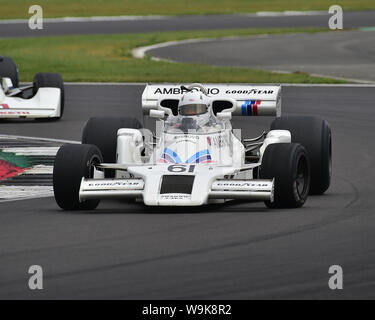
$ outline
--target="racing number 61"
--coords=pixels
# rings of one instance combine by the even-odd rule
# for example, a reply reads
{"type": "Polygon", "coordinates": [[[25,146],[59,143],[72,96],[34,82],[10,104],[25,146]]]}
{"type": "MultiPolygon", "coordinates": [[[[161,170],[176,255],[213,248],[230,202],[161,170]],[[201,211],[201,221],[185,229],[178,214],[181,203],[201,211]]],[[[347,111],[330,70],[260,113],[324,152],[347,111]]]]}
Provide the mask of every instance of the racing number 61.
{"type": "Polygon", "coordinates": [[[196,165],[188,165],[190,166],[182,165],[172,165],[168,166],[168,171],[176,173],[179,173],[186,172],[186,171],[191,173],[194,172],[195,166],[196,165]]]}

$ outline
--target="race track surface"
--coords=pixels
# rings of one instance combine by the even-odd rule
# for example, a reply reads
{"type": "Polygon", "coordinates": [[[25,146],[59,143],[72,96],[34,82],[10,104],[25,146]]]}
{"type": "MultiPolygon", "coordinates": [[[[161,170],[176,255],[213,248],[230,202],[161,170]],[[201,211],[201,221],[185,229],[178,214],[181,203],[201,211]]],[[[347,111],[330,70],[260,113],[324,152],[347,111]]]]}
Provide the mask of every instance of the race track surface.
{"type": "Polygon", "coordinates": [[[232,39],[180,44],[151,50],[146,53],[155,57],[182,62],[205,63],[214,65],[247,67],[270,70],[296,72],[306,72],[312,74],[316,74],[375,82],[375,31],[347,31],[343,32],[326,32],[314,34],[293,34],[255,37],[250,38],[232,39]]]}
{"type": "MultiPolygon", "coordinates": [[[[204,207],[193,210],[185,208],[146,208],[142,204],[116,201],[103,201],[97,210],[92,212],[65,212],[58,209],[53,198],[0,203],[0,299],[22,298],[41,299],[115,298],[136,299],[231,298],[245,299],[256,298],[374,298],[375,284],[374,148],[375,92],[374,87],[285,87],[283,91],[283,114],[309,114],[322,116],[329,121],[333,132],[333,183],[326,195],[309,198],[304,208],[293,210],[269,210],[261,203],[229,203],[225,205],[204,207]],[[28,267],[36,263],[44,268],[44,291],[32,291],[28,289],[28,267]],[[331,291],[328,287],[328,268],[336,263],[344,269],[344,291],[331,291]]],[[[111,115],[119,116],[124,115],[141,116],[140,99],[143,86],[66,86],[66,113],[60,122],[4,121],[0,123],[0,133],[79,140],[81,127],[90,116],[111,115]]],[[[253,136],[268,128],[271,118],[236,118],[234,128],[242,128],[244,136],[253,136]]]]}
{"type": "MultiPolygon", "coordinates": [[[[327,13],[322,13],[317,15],[275,16],[237,15],[220,15],[198,16],[184,16],[137,20],[78,22],[45,22],[42,30],[30,30],[27,21],[19,23],[12,23],[0,22],[0,37],[22,37],[31,36],[33,37],[42,36],[84,34],[132,33],[137,32],[166,31],[213,29],[248,28],[252,27],[261,28],[298,27],[328,27],[329,16],[327,7],[327,13]]],[[[353,28],[374,26],[375,16],[375,11],[363,11],[353,12],[349,11],[344,13],[344,28],[353,28]]],[[[25,15],[26,20],[29,16],[25,15]]]]}

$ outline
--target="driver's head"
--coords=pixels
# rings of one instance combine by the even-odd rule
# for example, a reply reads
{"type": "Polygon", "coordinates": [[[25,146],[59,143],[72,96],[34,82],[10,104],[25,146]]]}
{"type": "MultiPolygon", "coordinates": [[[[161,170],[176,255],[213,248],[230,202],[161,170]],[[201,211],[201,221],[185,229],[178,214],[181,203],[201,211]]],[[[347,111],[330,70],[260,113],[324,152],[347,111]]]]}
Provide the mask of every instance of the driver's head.
{"type": "Polygon", "coordinates": [[[208,112],[208,103],[207,103],[205,95],[198,91],[190,91],[183,95],[179,102],[178,109],[178,113],[183,116],[194,116],[203,114],[208,112]]]}

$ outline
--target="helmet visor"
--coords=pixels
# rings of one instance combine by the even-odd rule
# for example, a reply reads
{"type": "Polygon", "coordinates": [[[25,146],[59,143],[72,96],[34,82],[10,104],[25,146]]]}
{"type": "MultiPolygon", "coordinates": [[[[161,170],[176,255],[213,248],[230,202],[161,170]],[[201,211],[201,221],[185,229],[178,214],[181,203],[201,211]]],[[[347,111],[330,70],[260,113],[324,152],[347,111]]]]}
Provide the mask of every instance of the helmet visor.
{"type": "Polygon", "coordinates": [[[204,104],[186,104],[188,105],[184,105],[179,108],[179,112],[180,114],[185,116],[198,115],[203,114],[207,112],[207,106],[204,104]]]}

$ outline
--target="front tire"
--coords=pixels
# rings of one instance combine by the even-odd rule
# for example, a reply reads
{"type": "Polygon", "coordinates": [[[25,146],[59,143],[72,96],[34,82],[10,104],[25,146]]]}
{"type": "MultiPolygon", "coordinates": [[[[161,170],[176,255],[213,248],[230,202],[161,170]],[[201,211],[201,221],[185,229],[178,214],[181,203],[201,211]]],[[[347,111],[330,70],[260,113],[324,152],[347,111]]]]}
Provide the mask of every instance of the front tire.
{"type": "Polygon", "coordinates": [[[61,92],[60,99],[60,116],[52,118],[46,118],[48,119],[57,120],[61,118],[63,114],[64,110],[65,99],[64,84],[63,80],[60,74],[56,73],[39,73],[34,76],[33,85],[33,96],[36,96],[35,95],[39,89],[40,88],[46,87],[55,88],[59,88],[61,92]]]}
{"type": "Polygon", "coordinates": [[[81,202],[79,200],[79,191],[82,177],[89,178],[93,178],[93,165],[103,161],[100,151],[96,146],[91,145],[69,144],[62,146],[57,153],[54,164],[53,175],[53,186],[55,199],[59,207],[65,210],[91,210],[96,208],[99,204],[99,200],[88,200],[81,202]]]}
{"type": "Polygon", "coordinates": [[[274,192],[274,202],[266,201],[265,204],[270,208],[298,208],[303,206],[309,194],[310,178],[310,168],[308,156],[306,150],[302,145],[294,143],[279,143],[268,145],[263,156],[260,171],[260,179],[275,179],[274,192]]]}

